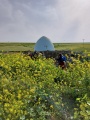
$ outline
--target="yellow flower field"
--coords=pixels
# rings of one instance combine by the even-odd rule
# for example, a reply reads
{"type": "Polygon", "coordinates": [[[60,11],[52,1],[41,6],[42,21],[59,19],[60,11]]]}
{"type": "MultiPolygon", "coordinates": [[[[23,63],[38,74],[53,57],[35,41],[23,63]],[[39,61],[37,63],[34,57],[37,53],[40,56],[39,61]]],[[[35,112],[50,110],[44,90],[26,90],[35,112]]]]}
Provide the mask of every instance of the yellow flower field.
{"type": "Polygon", "coordinates": [[[40,56],[36,59],[32,59],[28,56],[21,53],[11,54],[2,54],[4,53],[0,54],[0,120],[50,120],[52,116],[57,120],[61,120],[63,119],[68,120],[72,119],[75,120],[79,119],[80,120],[89,120],[90,118],[90,61],[88,61],[83,58],[81,62],[79,58],[73,58],[71,63],[68,62],[68,66],[66,70],[62,70],[60,67],[56,67],[55,62],[55,60],[49,58],[49,59],[44,58],[40,56]],[[74,105],[71,109],[73,113],[70,112],[70,107],[69,105],[67,109],[65,106],[66,106],[66,102],[63,102],[63,98],[66,98],[73,101],[74,105]],[[66,111],[69,111],[69,115],[67,116],[68,112],[65,112],[66,115],[62,114],[64,113],[63,109],[66,109],[66,111]]]}

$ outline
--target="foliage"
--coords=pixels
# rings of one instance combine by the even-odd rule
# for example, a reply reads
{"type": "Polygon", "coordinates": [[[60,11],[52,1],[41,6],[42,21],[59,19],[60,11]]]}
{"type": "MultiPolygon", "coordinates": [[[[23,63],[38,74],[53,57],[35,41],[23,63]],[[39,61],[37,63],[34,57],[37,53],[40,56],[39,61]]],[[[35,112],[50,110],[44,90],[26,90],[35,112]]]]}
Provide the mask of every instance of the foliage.
{"type": "Polygon", "coordinates": [[[68,63],[68,67],[66,70],[62,70],[60,67],[56,67],[55,62],[53,59],[47,59],[41,56],[41,55],[36,59],[32,59],[28,56],[21,53],[17,54],[0,54],[0,64],[1,62],[0,69],[0,119],[3,120],[17,120],[21,119],[22,120],[44,120],[51,119],[51,117],[53,117],[57,120],[64,119],[68,120],[73,119],[87,120],[90,119],[90,92],[89,94],[90,88],[90,62],[88,61],[83,61],[83,62],[78,59],[72,58],[72,63],[68,63]],[[72,109],[75,112],[72,114],[67,115],[67,113],[63,110],[65,109],[69,110],[70,106],[69,108],[65,108],[65,103],[63,102],[63,98],[65,98],[69,100],[72,99],[75,105],[72,109]]]}

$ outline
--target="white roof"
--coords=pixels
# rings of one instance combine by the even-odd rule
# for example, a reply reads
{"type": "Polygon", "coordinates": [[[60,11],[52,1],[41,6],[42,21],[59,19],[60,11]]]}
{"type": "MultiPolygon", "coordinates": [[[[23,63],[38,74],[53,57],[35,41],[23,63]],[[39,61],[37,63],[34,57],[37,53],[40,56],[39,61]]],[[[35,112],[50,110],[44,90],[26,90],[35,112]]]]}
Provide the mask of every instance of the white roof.
{"type": "Polygon", "coordinates": [[[45,51],[49,50],[50,51],[54,51],[55,50],[54,47],[53,43],[51,43],[51,41],[46,37],[44,36],[40,38],[36,43],[34,49],[34,51],[45,51]]]}

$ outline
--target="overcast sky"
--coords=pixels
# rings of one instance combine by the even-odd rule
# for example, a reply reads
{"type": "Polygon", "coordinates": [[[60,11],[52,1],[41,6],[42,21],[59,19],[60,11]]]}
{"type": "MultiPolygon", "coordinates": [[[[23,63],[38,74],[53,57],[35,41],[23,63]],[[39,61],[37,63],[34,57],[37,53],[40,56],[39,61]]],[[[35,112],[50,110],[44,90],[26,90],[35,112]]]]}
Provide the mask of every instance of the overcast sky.
{"type": "Polygon", "coordinates": [[[0,0],[0,42],[36,42],[40,37],[45,36],[49,38],[52,42],[82,42],[84,38],[85,43],[86,42],[90,42],[90,0],[0,0]]]}

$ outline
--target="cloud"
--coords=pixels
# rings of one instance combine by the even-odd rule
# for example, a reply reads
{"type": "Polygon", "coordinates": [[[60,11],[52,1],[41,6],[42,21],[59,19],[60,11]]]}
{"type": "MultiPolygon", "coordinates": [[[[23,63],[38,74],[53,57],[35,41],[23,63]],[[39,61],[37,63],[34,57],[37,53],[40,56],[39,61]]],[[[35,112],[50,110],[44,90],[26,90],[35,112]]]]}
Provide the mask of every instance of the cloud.
{"type": "Polygon", "coordinates": [[[89,0],[0,0],[0,41],[4,41],[29,42],[36,42],[42,35],[49,37],[52,41],[53,42],[76,42],[80,41],[81,42],[83,38],[88,42],[90,42],[89,27],[90,29],[90,13],[89,15],[90,8],[90,4],[89,0]]]}
{"type": "Polygon", "coordinates": [[[90,21],[89,23],[90,17],[89,12],[90,10],[89,5],[90,7],[90,3],[89,0],[72,0],[74,1],[70,0],[66,1],[67,0],[62,0],[64,1],[59,1],[59,3],[57,9],[57,10],[61,12],[57,12],[59,13],[59,16],[63,16],[60,18],[62,18],[62,22],[63,26],[62,24],[63,29],[61,30],[63,30],[62,34],[61,38],[62,37],[68,41],[68,40],[71,41],[75,41],[77,42],[82,40],[82,38],[86,38],[88,42],[89,40],[90,42],[90,35],[88,38],[89,33],[90,21]],[[74,26],[76,27],[72,27],[72,25],[74,26]]]}

